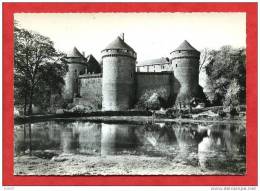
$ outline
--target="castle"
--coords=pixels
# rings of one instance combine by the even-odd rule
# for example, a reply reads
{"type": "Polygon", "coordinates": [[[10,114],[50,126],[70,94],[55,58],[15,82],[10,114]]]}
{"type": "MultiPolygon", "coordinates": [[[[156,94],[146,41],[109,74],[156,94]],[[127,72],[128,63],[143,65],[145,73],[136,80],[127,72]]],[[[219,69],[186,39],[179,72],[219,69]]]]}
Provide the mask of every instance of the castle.
{"type": "Polygon", "coordinates": [[[200,52],[195,49],[186,41],[185,41],[170,53],[170,58],[163,58],[152,61],[149,63],[145,63],[136,64],[137,54],[133,48],[126,43],[123,36],[117,38],[109,44],[101,51],[102,55],[102,64],[101,66],[92,55],[86,57],[75,48],[66,58],[69,68],[69,70],[65,77],[65,86],[63,95],[65,99],[78,104],[83,104],[94,102],[96,98],[102,99],[102,110],[107,111],[118,111],[131,109],[138,100],[148,91],[154,91],[162,89],[166,92],[167,100],[170,105],[173,105],[176,101],[180,102],[193,97],[197,97],[199,93],[199,84],[198,84],[200,52]]]}

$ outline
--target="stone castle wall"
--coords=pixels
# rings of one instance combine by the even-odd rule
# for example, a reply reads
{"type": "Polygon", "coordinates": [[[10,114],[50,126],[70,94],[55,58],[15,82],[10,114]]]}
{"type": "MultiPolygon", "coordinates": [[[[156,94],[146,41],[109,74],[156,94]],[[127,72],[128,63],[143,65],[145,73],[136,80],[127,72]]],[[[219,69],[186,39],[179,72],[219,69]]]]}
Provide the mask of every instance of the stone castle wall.
{"type": "Polygon", "coordinates": [[[86,105],[91,105],[96,108],[100,107],[102,103],[102,75],[100,74],[90,74],[88,75],[80,76],[79,81],[79,93],[80,97],[78,98],[74,98],[74,102],[75,104],[86,105]]]}
{"type": "Polygon", "coordinates": [[[168,97],[172,95],[174,90],[172,84],[173,73],[171,72],[159,72],[157,73],[153,72],[147,73],[149,72],[137,72],[136,75],[136,96],[137,100],[148,91],[152,90],[156,91],[165,90],[166,92],[166,97],[168,97]]]}
{"type": "Polygon", "coordinates": [[[102,93],[102,75],[100,74],[94,74],[92,75],[87,75],[83,77],[80,77],[80,84],[79,82],[80,90],[80,96],[83,98],[95,97],[97,95],[101,95],[102,93]]]}
{"type": "MultiPolygon", "coordinates": [[[[173,73],[167,72],[163,73],[159,73],[150,72],[152,73],[142,72],[136,72],[135,75],[135,83],[130,85],[129,87],[134,89],[132,93],[133,101],[138,101],[142,95],[151,90],[156,91],[162,91],[160,90],[166,91],[167,98],[173,94],[173,88],[172,81],[173,73]]],[[[80,94],[80,98],[74,98],[74,103],[82,105],[90,105],[97,106],[97,104],[101,104],[102,100],[102,74],[92,74],[90,75],[85,75],[80,78],[79,82],[80,94]]],[[[129,92],[124,84],[116,84],[117,88],[122,88],[122,96],[129,96],[125,94],[129,92]]],[[[116,93],[119,93],[113,89],[113,91],[116,93]]],[[[111,88],[110,83],[108,88],[111,88]]],[[[114,96],[117,97],[118,95],[114,96]]]]}
{"type": "Polygon", "coordinates": [[[172,59],[172,64],[173,72],[135,72],[135,68],[132,58],[122,56],[108,57],[104,65],[103,65],[105,72],[102,78],[102,74],[90,74],[79,76],[79,92],[80,98],[74,98],[74,103],[77,104],[87,105],[91,104],[92,105],[103,104],[101,108],[110,108],[106,110],[126,110],[134,104],[148,91],[165,91],[166,97],[170,98],[171,104],[176,98],[180,99],[187,96],[194,96],[198,90],[198,73],[199,61],[197,57],[177,57],[176,59],[172,59]]]}

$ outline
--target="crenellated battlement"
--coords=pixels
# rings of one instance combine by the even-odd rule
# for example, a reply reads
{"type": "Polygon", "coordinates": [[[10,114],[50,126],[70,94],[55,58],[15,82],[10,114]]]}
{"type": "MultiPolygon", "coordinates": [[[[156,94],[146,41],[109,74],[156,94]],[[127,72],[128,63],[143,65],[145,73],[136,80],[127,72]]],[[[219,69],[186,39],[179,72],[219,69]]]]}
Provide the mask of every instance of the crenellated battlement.
{"type": "Polygon", "coordinates": [[[135,59],[136,59],[137,56],[136,53],[130,50],[122,49],[107,49],[105,50],[104,50],[100,53],[102,53],[102,59],[104,59],[106,57],[116,57],[120,56],[125,57],[129,57],[135,59]]]}

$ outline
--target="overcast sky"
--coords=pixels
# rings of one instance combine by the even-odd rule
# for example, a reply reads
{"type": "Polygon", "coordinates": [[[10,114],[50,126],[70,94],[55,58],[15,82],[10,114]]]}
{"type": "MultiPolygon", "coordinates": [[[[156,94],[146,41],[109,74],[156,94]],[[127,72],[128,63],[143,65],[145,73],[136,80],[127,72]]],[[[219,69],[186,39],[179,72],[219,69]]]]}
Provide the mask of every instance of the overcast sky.
{"type": "Polygon", "coordinates": [[[183,40],[188,40],[196,49],[200,50],[204,48],[211,48],[216,49],[224,45],[230,45],[237,47],[246,46],[246,17],[245,13],[89,13],[43,14],[26,14],[15,14],[15,18],[21,27],[38,32],[51,38],[54,42],[57,49],[66,53],[72,50],[75,45],[82,53],[84,51],[86,55],[93,54],[99,61],[101,57],[100,51],[110,42],[116,38],[121,32],[125,33],[125,40],[137,53],[137,60],[139,61],[151,58],[165,57],[169,57],[169,53],[175,49],[183,40]]]}

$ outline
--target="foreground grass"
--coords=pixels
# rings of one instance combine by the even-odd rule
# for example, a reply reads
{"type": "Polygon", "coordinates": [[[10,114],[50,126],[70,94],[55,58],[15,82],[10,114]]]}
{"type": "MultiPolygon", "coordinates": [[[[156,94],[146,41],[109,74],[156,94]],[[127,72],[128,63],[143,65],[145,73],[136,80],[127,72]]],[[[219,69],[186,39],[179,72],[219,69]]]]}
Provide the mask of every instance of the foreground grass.
{"type": "MultiPolygon", "coordinates": [[[[219,170],[210,170],[201,168],[184,160],[176,161],[176,160],[163,157],[139,156],[130,155],[108,156],[95,156],[81,155],[63,154],[50,160],[26,155],[22,156],[18,156],[14,158],[14,174],[17,175],[228,175],[226,174],[232,175],[232,173],[219,170]]],[[[239,173],[243,175],[243,172],[239,173]]]]}

